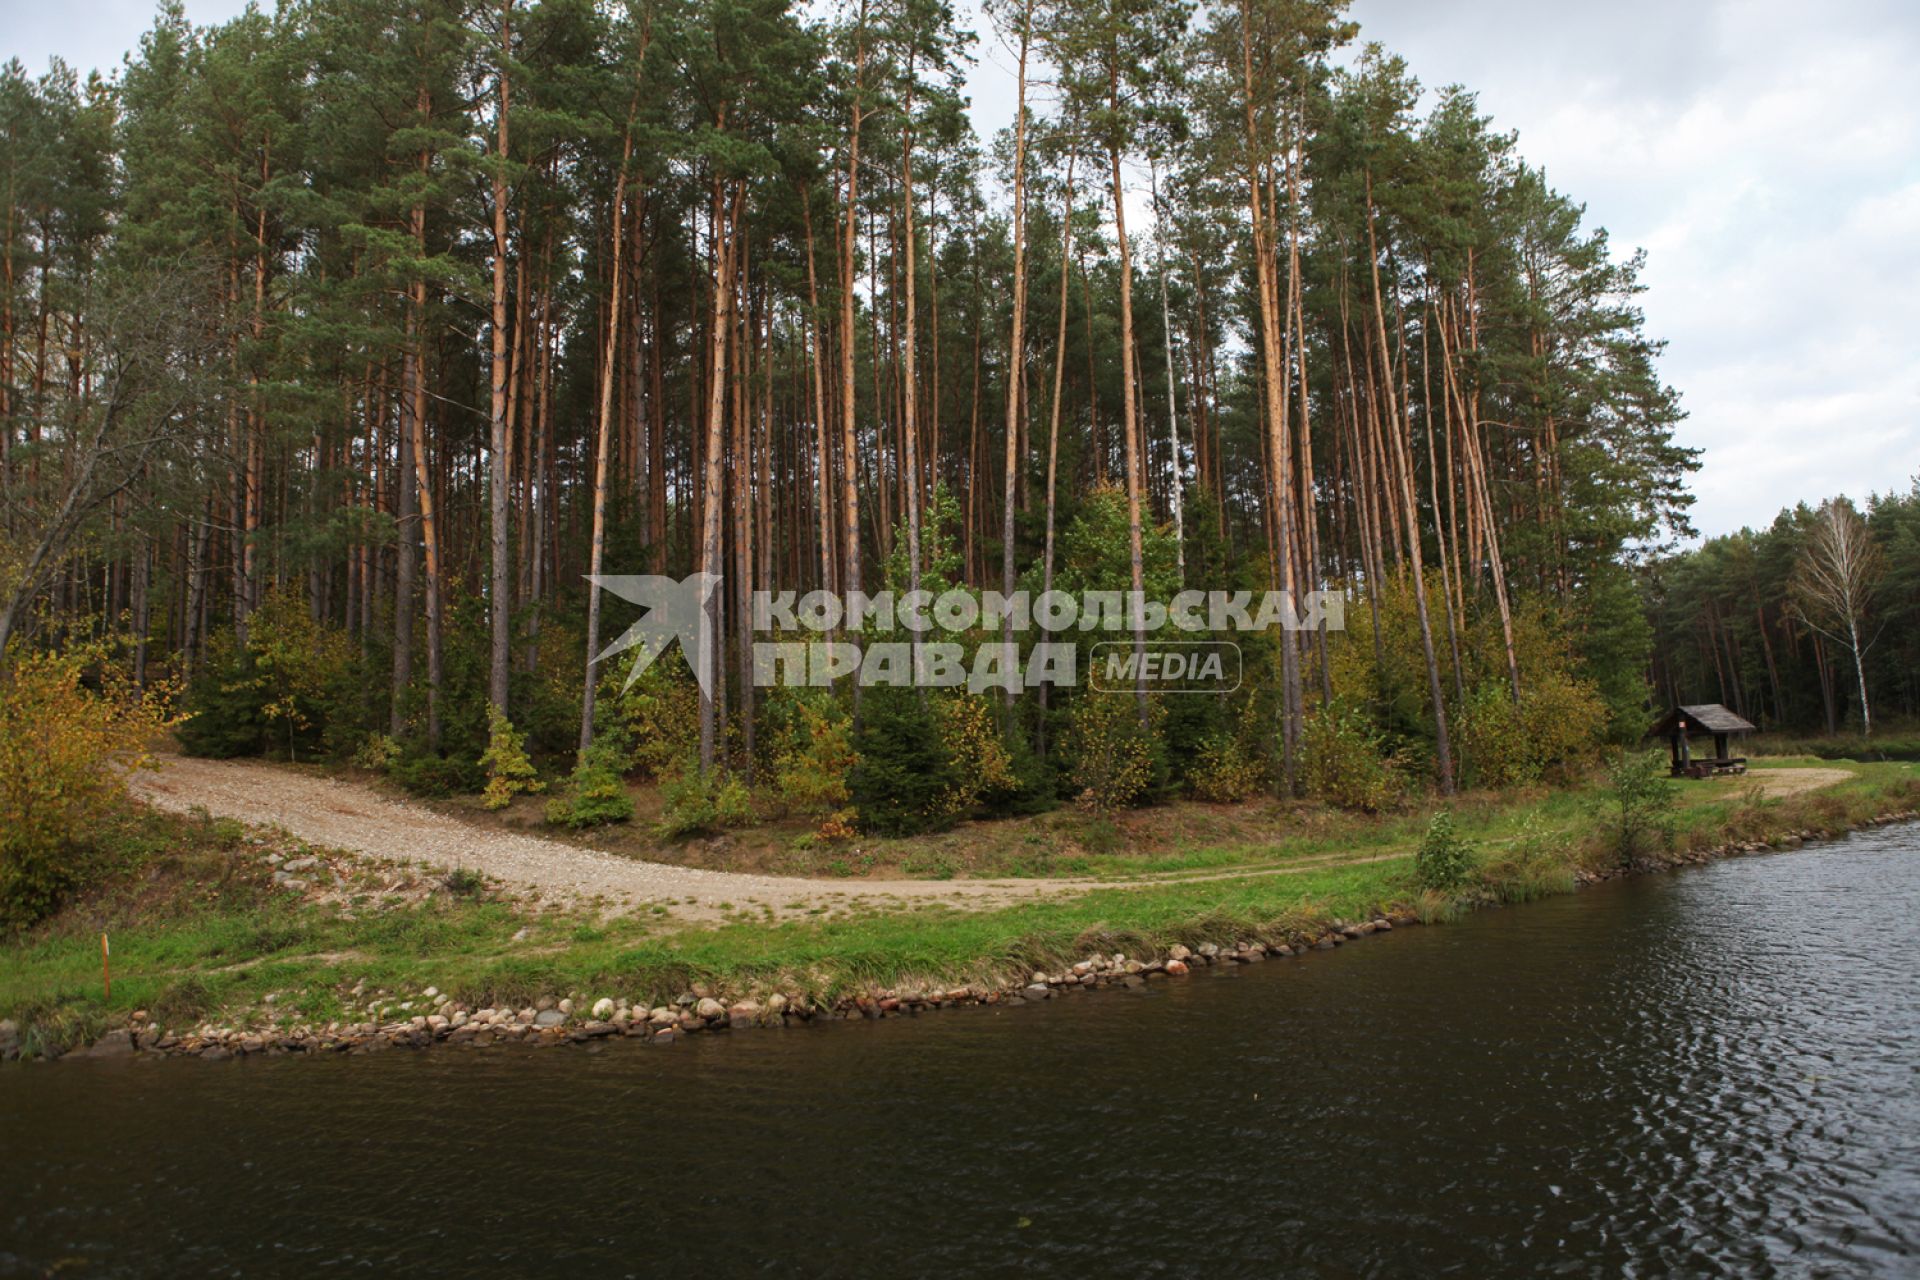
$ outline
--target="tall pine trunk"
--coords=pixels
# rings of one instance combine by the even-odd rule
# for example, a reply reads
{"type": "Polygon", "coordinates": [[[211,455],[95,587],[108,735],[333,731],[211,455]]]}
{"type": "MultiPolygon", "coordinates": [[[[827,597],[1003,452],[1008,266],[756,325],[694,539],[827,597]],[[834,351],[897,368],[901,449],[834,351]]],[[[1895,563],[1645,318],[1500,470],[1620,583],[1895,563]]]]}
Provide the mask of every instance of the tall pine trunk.
{"type": "Polygon", "coordinates": [[[497,150],[492,181],[493,264],[492,269],[489,503],[491,557],[489,702],[503,715],[507,715],[510,661],[510,605],[508,415],[507,282],[508,218],[509,84],[510,24],[513,0],[502,0],[497,78],[497,150]]]}
{"type": "MultiPolygon", "coordinates": [[[[1016,578],[1015,547],[1016,484],[1020,467],[1019,438],[1022,374],[1025,364],[1026,279],[1026,197],[1025,174],[1027,126],[1025,101],[1033,0],[1027,0],[1022,9],[1018,62],[1014,160],[1013,253],[1013,278],[1006,404],[1003,511],[1002,516],[1002,591],[1009,599],[1014,594],[1016,578]]],[[[1014,643],[1012,610],[1008,608],[1002,618],[1002,644],[1009,653],[1014,643]]],[[[1018,695],[1012,682],[1004,687],[1006,705],[1011,709],[1018,695]]],[[[1049,483],[1049,520],[1052,507],[1052,464],[1050,460],[1049,483]]]]}
{"type": "Polygon", "coordinates": [[[579,745],[582,757],[593,742],[601,607],[597,580],[604,571],[607,512],[607,491],[615,368],[619,345],[625,236],[623,232],[628,184],[628,170],[632,160],[634,109],[630,109],[623,145],[622,159],[612,199],[610,244],[612,254],[607,329],[601,353],[595,437],[588,603],[585,650],[585,672],[579,745]]]}
{"type": "MultiPolygon", "coordinates": [[[[1135,342],[1131,285],[1131,253],[1126,229],[1121,149],[1115,144],[1108,149],[1119,271],[1119,290],[1121,321],[1120,350],[1122,354],[1123,423],[1129,527],[1130,582],[1132,594],[1129,601],[1134,648],[1137,706],[1142,727],[1149,721],[1145,663],[1145,632],[1144,567],[1142,528],[1142,480],[1138,425],[1138,394],[1132,356],[1135,342]]],[[[1117,47],[1108,66],[1109,110],[1116,114],[1121,110],[1117,47]]]]}
{"type": "Polygon", "coordinates": [[[1395,381],[1388,348],[1374,224],[1371,172],[1365,174],[1369,261],[1372,283],[1377,344],[1382,374],[1381,387],[1386,399],[1386,434],[1391,438],[1391,469],[1397,473],[1398,496],[1405,513],[1405,531],[1413,575],[1415,598],[1435,729],[1436,766],[1441,794],[1450,795],[1454,792],[1454,770],[1444,697],[1430,620],[1423,566],[1422,542],[1403,422],[1396,409],[1395,381]]]}

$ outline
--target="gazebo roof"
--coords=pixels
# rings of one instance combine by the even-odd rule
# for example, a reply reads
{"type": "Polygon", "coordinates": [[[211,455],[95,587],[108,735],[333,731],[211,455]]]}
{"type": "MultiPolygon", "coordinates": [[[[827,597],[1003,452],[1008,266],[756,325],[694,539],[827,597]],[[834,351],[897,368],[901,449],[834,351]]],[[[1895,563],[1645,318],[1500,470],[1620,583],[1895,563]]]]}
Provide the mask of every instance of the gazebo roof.
{"type": "Polygon", "coordinates": [[[1648,736],[1671,734],[1683,725],[1688,731],[1703,731],[1716,734],[1752,732],[1757,727],[1720,704],[1695,704],[1674,707],[1648,731],[1648,736]]]}

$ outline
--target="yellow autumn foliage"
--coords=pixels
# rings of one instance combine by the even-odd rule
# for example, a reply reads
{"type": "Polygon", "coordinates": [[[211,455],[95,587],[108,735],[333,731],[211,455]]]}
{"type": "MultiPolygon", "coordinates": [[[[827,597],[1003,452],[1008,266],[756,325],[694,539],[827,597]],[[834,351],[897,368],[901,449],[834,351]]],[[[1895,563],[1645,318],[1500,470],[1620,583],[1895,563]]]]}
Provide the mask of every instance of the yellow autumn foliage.
{"type": "Polygon", "coordinates": [[[156,735],[170,725],[171,687],[136,688],[103,644],[83,644],[57,653],[22,653],[0,676],[0,920],[27,924],[52,910],[63,896],[84,879],[86,857],[94,830],[124,798],[126,777],[134,769],[153,766],[150,748],[156,735]]]}

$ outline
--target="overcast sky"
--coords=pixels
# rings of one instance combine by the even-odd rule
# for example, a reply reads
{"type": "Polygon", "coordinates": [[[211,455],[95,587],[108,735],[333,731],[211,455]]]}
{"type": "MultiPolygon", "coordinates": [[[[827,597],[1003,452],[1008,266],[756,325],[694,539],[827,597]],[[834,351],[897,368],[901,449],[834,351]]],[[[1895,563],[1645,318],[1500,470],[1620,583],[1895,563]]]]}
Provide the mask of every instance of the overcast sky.
{"type": "MultiPolygon", "coordinates": [[[[1920,99],[1912,83],[1920,58],[1920,7],[1907,0],[1844,0],[1817,6],[1798,0],[1614,0],[1603,6],[1493,0],[1458,6],[1423,0],[1352,0],[1363,35],[1404,56],[1424,85],[1466,84],[1499,128],[1519,131],[1521,152],[1610,232],[1617,253],[1648,250],[1643,303],[1650,333],[1670,343],[1661,368],[1690,413],[1680,440],[1704,451],[1694,520],[1706,535],[1766,523],[1786,503],[1906,488],[1920,471],[1920,332],[1908,310],[1920,299],[1920,99]]],[[[150,0],[0,0],[0,50],[39,72],[56,53],[83,68],[114,68],[151,20],[150,0]]],[[[1011,58],[984,29],[971,84],[983,133],[1012,118],[1011,58]]],[[[240,10],[239,0],[187,0],[194,22],[216,22],[240,10]]]]}

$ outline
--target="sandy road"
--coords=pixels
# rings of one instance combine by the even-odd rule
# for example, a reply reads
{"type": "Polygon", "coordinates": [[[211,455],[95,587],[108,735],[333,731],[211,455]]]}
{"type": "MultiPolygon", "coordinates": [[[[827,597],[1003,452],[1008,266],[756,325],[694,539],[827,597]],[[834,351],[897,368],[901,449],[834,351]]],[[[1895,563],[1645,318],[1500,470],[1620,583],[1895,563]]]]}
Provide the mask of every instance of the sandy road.
{"type": "Polygon", "coordinates": [[[1852,776],[1847,770],[1828,767],[1794,767],[1788,768],[1756,770],[1743,776],[1742,783],[1757,783],[1768,798],[1786,797],[1844,781],[1852,776]]]}
{"type": "Polygon", "coordinates": [[[782,915],[819,907],[900,906],[931,900],[959,906],[995,906],[1051,892],[1083,891],[1099,884],[1088,880],[880,880],[838,881],[718,871],[645,861],[533,836],[480,829],[419,806],[388,798],[363,785],[261,762],[164,756],[160,771],[139,773],[131,782],[135,793],[160,808],[182,813],[199,806],[216,815],[282,828],[301,840],[374,858],[438,869],[468,868],[496,878],[515,889],[538,889],[543,898],[583,902],[598,899],[612,908],[638,909],[660,904],[684,919],[717,918],[723,902],[738,907],[770,907],[782,915]]]}

